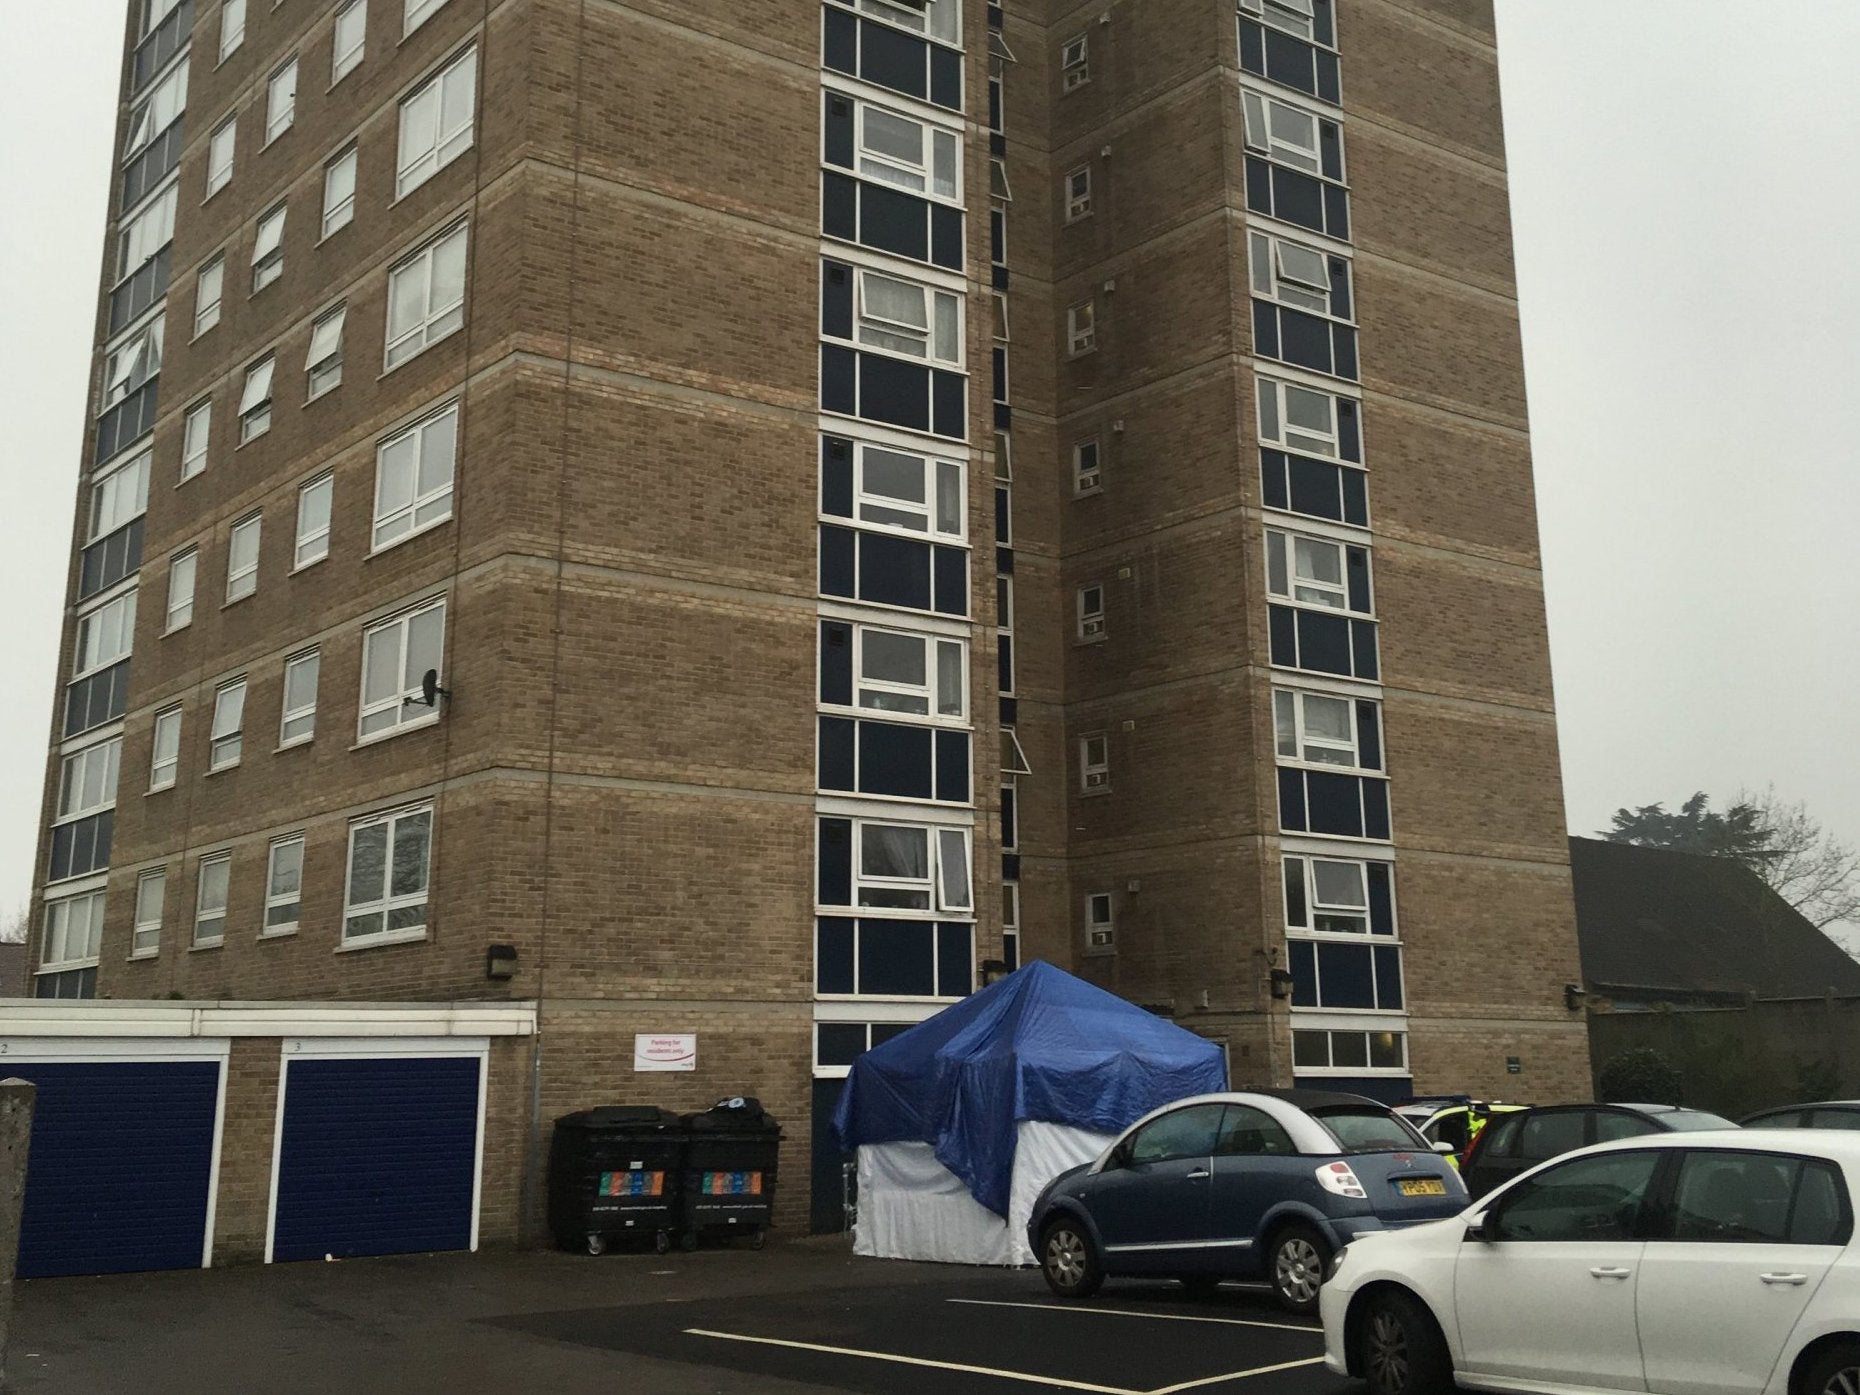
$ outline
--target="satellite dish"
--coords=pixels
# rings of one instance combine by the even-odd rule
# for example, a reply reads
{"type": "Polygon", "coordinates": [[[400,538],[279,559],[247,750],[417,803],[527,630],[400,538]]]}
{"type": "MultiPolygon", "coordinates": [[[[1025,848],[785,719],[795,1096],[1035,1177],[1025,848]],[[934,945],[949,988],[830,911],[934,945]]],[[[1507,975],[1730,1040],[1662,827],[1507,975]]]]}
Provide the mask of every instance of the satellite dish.
{"type": "Polygon", "coordinates": [[[436,707],[438,698],[445,692],[439,687],[437,670],[430,668],[423,674],[421,685],[423,704],[429,707],[436,707]]]}

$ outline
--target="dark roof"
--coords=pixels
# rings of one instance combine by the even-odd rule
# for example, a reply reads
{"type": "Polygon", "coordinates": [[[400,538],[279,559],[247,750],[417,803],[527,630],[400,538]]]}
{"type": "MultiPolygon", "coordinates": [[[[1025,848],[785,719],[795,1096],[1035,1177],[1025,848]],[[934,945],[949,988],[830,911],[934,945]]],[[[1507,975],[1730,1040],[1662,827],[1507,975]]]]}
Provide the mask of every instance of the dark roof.
{"type": "Polygon", "coordinates": [[[1358,1108],[1366,1105],[1377,1110],[1384,1110],[1389,1107],[1365,1096],[1349,1093],[1302,1088],[1259,1088],[1244,1092],[1264,1095],[1282,1100],[1308,1112],[1319,1109],[1347,1107],[1358,1108]]]}
{"type": "Polygon", "coordinates": [[[1648,997],[1736,997],[1781,998],[1860,994],[1860,964],[1746,868],[1727,859],[1585,838],[1569,839],[1582,970],[1587,986],[1605,996],[1628,997],[1643,989],[1648,997]]]}

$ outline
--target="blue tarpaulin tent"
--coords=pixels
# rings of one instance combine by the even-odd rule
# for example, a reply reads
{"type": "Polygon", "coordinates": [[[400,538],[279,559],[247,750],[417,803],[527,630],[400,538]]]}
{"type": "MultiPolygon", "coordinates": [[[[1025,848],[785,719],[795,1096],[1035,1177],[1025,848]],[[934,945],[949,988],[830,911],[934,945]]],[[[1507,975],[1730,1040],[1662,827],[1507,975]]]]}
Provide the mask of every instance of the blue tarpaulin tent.
{"type": "Polygon", "coordinates": [[[1008,1219],[1020,1125],[1037,1121],[1099,1135],[1117,1133],[1148,1111],[1174,1100],[1227,1087],[1221,1047],[1044,962],[1036,961],[861,1056],[852,1067],[833,1119],[844,1150],[894,1143],[923,1143],[979,1204],[999,1218],[1008,1219]]]}

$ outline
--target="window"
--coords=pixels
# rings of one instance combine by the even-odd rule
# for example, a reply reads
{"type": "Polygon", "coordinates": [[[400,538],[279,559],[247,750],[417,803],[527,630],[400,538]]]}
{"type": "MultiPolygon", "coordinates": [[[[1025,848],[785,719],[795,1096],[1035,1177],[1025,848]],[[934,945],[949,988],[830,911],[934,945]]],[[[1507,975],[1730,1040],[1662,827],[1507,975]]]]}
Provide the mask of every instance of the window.
{"type": "Polygon", "coordinates": [[[160,372],[165,334],[165,317],[159,315],[143,328],[124,339],[110,355],[106,363],[103,401],[106,408],[113,406],[141,388],[160,372]]]}
{"type": "Polygon", "coordinates": [[[253,594],[257,588],[262,519],[261,515],[252,515],[234,524],[230,533],[227,568],[226,601],[230,603],[253,594]]]}
{"type": "Polygon", "coordinates": [[[1083,34],[1066,41],[1062,48],[1061,60],[1062,76],[1062,91],[1069,92],[1089,81],[1089,36],[1083,34]]]}
{"type": "Polygon", "coordinates": [[[1098,492],[1102,489],[1102,474],[1099,443],[1096,439],[1074,444],[1073,450],[1073,481],[1075,495],[1081,495],[1098,492]]]}
{"type": "Polygon", "coordinates": [[[184,426],[180,479],[184,481],[202,473],[206,467],[211,421],[211,401],[204,401],[190,408],[186,414],[184,426]]]}
{"type": "Polygon", "coordinates": [[[114,807],[116,799],[122,740],[118,737],[77,752],[64,758],[61,765],[60,792],[54,822],[61,823],[86,817],[114,807]]]}
{"type": "Polygon", "coordinates": [[[220,319],[224,268],[224,255],[216,256],[201,269],[197,276],[194,333],[196,337],[216,326],[220,319]]]}
{"type": "Polygon", "coordinates": [[[1069,308],[1067,313],[1068,351],[1071,356],[1080,356],[1095,350],[1095,305],[1091,300],[1069,308]]]}
{"type": "Polygon", "coordinates": [[[299,835],[273,841],[270,845],[267,864],[266,897],[262,935],[294,933],[297,929],[300,917],[304,838],[299,835]]]}
{"type": "Polygon", "coordinates": [[[1082,641],[1103,640],[1106,636],[1105,599],[1103,587],[1097,583],[1077,588],[1076,596],[1077,638],[1082,641]]]}
{"type": "Polygon", "coordinates": [[[1000,788],[1000,818],[1002,851],[1007,852],[1017,851],[1019,845],[1018,830],[1018,791],[1017,780],[1010,778],[1004,780],[1000,788]]]}
{"type": "Polygon", "coordinates": [[[38,982],[35,991],[37,997],[88,998],[95,996],[95,966],[100,953],[104,908],[104,893],[100,891],[46,903],[38,982]]]}
{"type": "Polygon", "coordinates": [[[1288,929],[1297,934],[1393,936],[1395,932],[1391,876],[1388,864],[1329,858],[1289,856],[1284,857],[1284,882],[1288,929]]]}
{"type": "Polygon", "coordinates": [[[333,474],[326,474],[299,488],[294,569],[301,569],[325,558],[329,551],[333,489],[333,474]]]}
{"type": "Polygon", "coordinates": [[[960,295],[861,268],[857,270],[857,313],[856,336],[859,343],[884,350],[950,364],[960,364],[962,357],[962,300],[960,295]]]}
{"type": "Polygon", "coordinates": [[[182,727],[182,710],[178,705],[156,713],[153,724],[149,791],[154,792],[172,787],[176,783],[182,727]]]}
{"type": "Polygon", "coordinates": [[[219,61],[223,61],[240,47],[244,36],[246,12],[246,0],[223,0],[220,17],[219,44],[219,61]]]}
{"type": "Polygon", "coordinates": [[[230,182],[233,172],[236,142],[237,115],[226,119],[212,134],[208,152],[206,194],[209,198],[230,182]]]}
{"type": "Polygon", "coordinates": [[[1002,883],[1002,913],[1003,959],[1010,972],[1020,966],[1019,947],[1020,883],[1011,881],[1002,883]]]}
{"type": "Polygon", "coordinates": [[[1217,1135],[1225,1106],[1218,1104],[1199,1104],[1179,1109],[1155,1119],[1132,1136],[1123,1159],[1124,1165],[1133,1166],[1184,1158],[1210,1158],[1215,1149],[1217,1135]]]}
{"type": "Polygon", "coordinates": [[[1288,103],[1251,92],[1243,92],[1246,145],[1274,161],[1314,174],[1341,175],[1325,168],[1326,161],[1320,147],[1320,127],[1327,127],[1334,137],[1335,125],[1288,103]]]}
{"type": "Polygon", "coordinates": [[[127,464],[98,480],[92,490],[87,542],[100,539],[146,513],[151,455],[146,451],[127,464]]]}
{"type": "Polygon", "coordinates": [[[313,399],[339,386],[342,380],[343,354],[343,332],[346,316],[346,306],[341,304],[314,321],[307,356],[308,398],[313,399]]]}
{"type": "Polygon", "coordinates": [[[242,753],[243,712],[246,693],[246,682],[243,677],[222,687],[216,692],[210,733],[209,772],[229,768],[239,764],[242,753]]]}
{"type": "Polygon", "coordinates": [[[1249,236],[1252,290],[1254,294],[1294,308],[1344,319],[1350,319],[1349,260],[1279,237],[1253,231],[1249,236]]]}
{"type": "Polygon", "coordinates": [[[284,668],[280,736],[280,748],[309,741],[314,737],[320,667],[319,651],[313,650],[288,659],[284,668]]]}
{"type": "Polygon", "coordinates": [[[858,174],[915,192],[953,201],[960,198],[960,170],[959,137],[953,132],[862,100],[855,107],[858,174]]]}
{"type": "Polygon", "coordinates": [[[969,837],[967,829],[855,820],[856,852],[854,860],[853,904],[863,907],[923,911],[971,911],[969,837]]]}
{"type": "Polygon", "coordinates": [[[400,111],[396,198],[411,192],[472,145],[478,51],[473,47],[402,101],[400,111]]]}
{"type": "Polygon", "coordinates": [[[899,27],[952,44],[958,42],[960,33],[960,0],[857,0],[857,8],[863,12],[899,27]]]}
{"type": "Polygon", "coordinates": [[[352,145],[328,161],[325,166],[321,236],[326,238],[349,223],[353,216],[356,189],[357,149],[352,145]]]}
{"type": "Polygon", "coordinates": [[[1389,1073],[1403,1072],[1407,1068],[1406,1033],[1398,1030],[1301,1030],[1293,1031],[1293,1065],[1298,1069],[1352,1073],[1371,1071],[1389,1073]]]}
{"type": "Polygon", "coordinates": [[[352,0],[337,12],[333,31],[331,81],[332,85],[361,63],[365,55],[367,16],[367,0],[352,0]]]}
{"type": "Polygon", "coordinates": [[[1268,594],[1280,599],[1332,609],[1369,613],[1372,608],[1369,587],[1369,562],[1367,549],[1348,546],[1331,540],[1267,530],[1268,594]]]}
{"type": "Polygon", "coordinates": [[[131,946],[131,957],[151,956],[158,952],[164,909],[166,872],[164,868],[142,873],[138,878],[131,946]]]}
{"type": "Polygon", "coordinates": [[[1348,408],[1353,425],[1355,402],[1325,392],[1274,379],[1257,378],[1261,444],[1330,459],[1356,459],[1354,432],[1339,431],[1339,403],[1348,408]]]}
{"type": "Polygon", "coordinates": [[[133,588],[79,617],[74,648],[74,677],[80,677],[109,666],[129,656],[133,647],[137,594],[133,588]]]}
{"type": "Polygon", "coordinates": [[[295,100],[297,88],[298,64],[294,58],[275,71],[269,81],[267,91],[267,116],[265,132],[265,144],[269,144],[290,129],[294,121],[295,100]]]}
{"type": "Polygon", "coordinates": [[[176,66],[132,112],[124,153],[125,161],[137,154],[153,139],[164,132],[183,112],[186,100],[189,64],[181,63],[176,66]]]}
{"type": "Polygon", "coordinates": [[[932,533],[957,540],[965,535],[966,505],[963,465],[914,452],[831,436],[825,442],[829,476],[835,463],[850,453],[853,462],[852,517],[864,525],[916,534],[932,533]]]}
{"type": "MultiPolygon", "coordinates": [[[[990,190],[991,198],[1003,201],[1011,201],[1012,197],[1004,160],[998,157],[990,157],[990,190]]],[[[1004,219],[1003,226],[1003,251],[1005,242],[1005,210],[1003,210],[1004,219]]]]}
{"type": "Polygon", "coordinates": [[[443,597],[364,631],[359,736],[364,739],[437,720],[438,710],[422,702],[424,673],[441,669],[443,659],[445,604],[443,597]]]}
{"type": "Polygon", "coordinates": [[[1511,1189],[1486,1220],[1487,1233],[1495,1240],[1592,1242],[1637,1239],[1641,1208],[1650,1189],[1660,1155],[1651,1151],[1606,1153],[1572,1160],[1551,1168],[1511,1189]]]}
{"type": "Polygon", "coordinates": [[[850,666],[852,676],[851,705],[874,712],[963,720],[967,709],[967,645],[962,640],[887,629],[869,625],[829,621],[822,624],[823,664],[823,701],[839,702],[845,689],[829,697],[826,690],[826,672],[831,663],[831,651],[850,642],[853,651],[850,666]]]}
{"type": "Polygon", "coordinates": [[[1092,212],[1091,171],[1089,165],[1069,172],[1065,181],[1065,222],[1072,223],[1089,216],[1092,212]]]}
{"type": "Polygon", "coordinates": [[[1082,792],[1093,793],[1108,791],[1110,787],[1109,771],[1108,738],[1104,733],[1094,733],[1079,737],[1078,744],[1080,771],[1080,787],[1082,792]]]}
{"type": "Polygon", "coordinates": [[[443,5],[446,0],[405,0],[404,19],[404,34],[410,34],[443,5]]]}
{"type": "Polygon", "coordinates": [[[164,633],[170,633],[192,624],[198,555],[196,549],[190,548],[170,559],[164,633]]]}
{"type": "Polygon", "coordinates": [[[252,259],[253,291],[258,292],[281,277],[283,266],[283,253],[282,240],[288,206],[281,203],[261,216],[257,224],[252,259]]]}
{"type": "Polygon", "coordinates": [[[430,805],[399,811],[351,824],[343,940],[356,941],[377,937],[420,938],[426,933],[429,884],[429,860],[433,812],[430,805]]]}
{"type": "MultiPolygon", "coordinates": [[[[1004,696],[1012,696],[1015,691],[1015,672],[1013,641],[1014,608],[1013,577],[1006,574],[996,574],[996,589],[998,670],[998,692],[1004,696]]],[[[1016,738],[1013,750],[1018,754],[1020,748],[1016,738]]],[[[1004,761],[1004,768],[1010,768],[1004,761]]]]}
{"type": "Polygon", "coordinates": [[[201,859],[198,865],[196,911],[192,943],[196,946],[218,945],[223,942],[229,888],[230,854],[221,854],[201,859]]]}
{"type": "Polygon", "coordinates": [[[1381,768],[1379,745],[1374,728],[1376,704],[1305,691],[1274,690],[1274,706],[1277,753],[1281,759],[1332,766],[1377,770],[1381,768]]]}
{"type": "Polygon", "coordinates": [[[142,9],[142,20],[139,34],[144,37],[155,30],[168,15],[179,6],[181,0],[143,0],[142,9]]]}
{"type": "Polygon", "coordinates": [[[376,551],[443,521],[451,516],[458,417],[458,404],[451,404],[383,442],[378,449],[372,545],[376,551]]]}
{"type": "Polygon", "coordinates": [[[385,365],[390,370],[461,327],[463,322],[467,229],[463,223],[396,266],[389,275],[385,365]]]}
{"type": "Polygon", "coordinates": [[[275,363],[274,356],[269,355],[247,368],[239,408],[240,437],[242,445],[266,433],[270,429],[272,402],[272,382],[275,363]]]}
{"type": "Polygon", "coordinates": [[[1109,952],[1115,950],[1115,935],[1114,898],[1111,893],[1096,893],[1085,896],[1086,948],[1088,952],[1109,952]]]}
{"type": "Polygon", "coordinates": [[[1240,10],[1262,20],[1269,25],[1307,40],[1315,40],[1316,34],[1313,0],[1237,0],[1240,10]]]}

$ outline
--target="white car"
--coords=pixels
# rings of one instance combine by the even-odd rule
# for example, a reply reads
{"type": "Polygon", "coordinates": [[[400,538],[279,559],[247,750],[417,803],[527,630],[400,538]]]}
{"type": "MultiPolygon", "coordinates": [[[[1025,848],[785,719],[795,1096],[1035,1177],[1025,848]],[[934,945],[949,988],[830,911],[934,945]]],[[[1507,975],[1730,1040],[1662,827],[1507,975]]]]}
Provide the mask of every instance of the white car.
{"type": "Polygon", "coordinates": [[[1860,1395],[1860,1246],[1854,1242],[1855,1197],[1860,1194],[1860,1134],[1796,1129],[1650,1135],[1604,1144],[1560,1156],[1516,1178],[1455,1218],[1358,1238],[1336,1255],[1320,1296],[1328,1370],[1365,1379],[1374,1395],[1434,1395],[1454,1388],[1531,1392],[1644,1391],[1664,1395],[1860,1395]]]}

